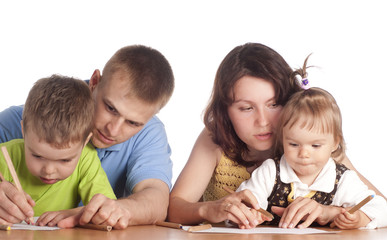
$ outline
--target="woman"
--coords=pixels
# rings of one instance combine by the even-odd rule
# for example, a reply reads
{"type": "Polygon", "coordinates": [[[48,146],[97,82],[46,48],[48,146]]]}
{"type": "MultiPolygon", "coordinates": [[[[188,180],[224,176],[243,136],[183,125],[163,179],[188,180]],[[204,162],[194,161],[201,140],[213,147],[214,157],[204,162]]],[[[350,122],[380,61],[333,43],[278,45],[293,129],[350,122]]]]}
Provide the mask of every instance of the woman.
{"type": "MultiPolygon", "coordinates": [[[[235,191],[244,180],[249,179],[251,172],[259,166],[264,160],[274,157],[274,143],[277,121],[283,105],[287,102],[291,95],[300,90],[300,86],[290,77],[292,70],[283,58],[272,49],[264,45],[255,43],[248,43],[233,49],[225,58],[220,65],[216,75],[212,95],[204,116],[205,128],[199,136],[195,144],[188,161],[176,182],[170,196],[169,213],[169,221],[185,224],[194,224],[205,221],[220,222],[227,219],[236,223],[242,228],[251,228],[268,219],[258,219],[250,208],[257,210],[259,206],[258,202],[249,190],[230,194],[224,189],[225,186],[235,191]]],[[[347,167],[354,169],[350,161],[346,158],[340,159],[347,167]]],[[[366,179],[362,178],[370,188],[380,194],[366,179]]],[[[281,215],[283,211],[277,210],[277,214],[281,215]]],[[[292,205],[293,209],[297,209],[296,205],[292,205]]]]}

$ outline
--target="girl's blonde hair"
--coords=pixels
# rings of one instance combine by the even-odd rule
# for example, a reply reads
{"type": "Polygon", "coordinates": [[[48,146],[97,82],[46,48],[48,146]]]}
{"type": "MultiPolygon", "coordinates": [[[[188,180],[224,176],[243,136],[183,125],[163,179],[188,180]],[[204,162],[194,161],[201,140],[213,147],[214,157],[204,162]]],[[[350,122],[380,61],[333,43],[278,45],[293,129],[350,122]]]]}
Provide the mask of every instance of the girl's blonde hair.
{"type": "MultiPolygon", "coordinates": [[[[301,123],[301,127],[306,128],[311,131],[315,131],[326,134],[333,134],[335,140],[339,147],[331,154],[332,158],[338,161],[342,160],[345,154],[345,145],[342,128],[342,118],[340,110],[333,96],[328,92],[320,88],[313,87],[308,89],[300,91],[294,94],[284,107],[281,113],[277,128],[278,130],[277,134],[276,149],[277,156],[283,155],[283,147],[282,140],[284,127],[292,127],[297,123],[301,123]]],[[[306,64],[308,58],[306,58],[303,68],[296,70],[291,77],[296,78],[299,74],[304,80],[307,76],[306,69],[307,69],[306,64]]]]}

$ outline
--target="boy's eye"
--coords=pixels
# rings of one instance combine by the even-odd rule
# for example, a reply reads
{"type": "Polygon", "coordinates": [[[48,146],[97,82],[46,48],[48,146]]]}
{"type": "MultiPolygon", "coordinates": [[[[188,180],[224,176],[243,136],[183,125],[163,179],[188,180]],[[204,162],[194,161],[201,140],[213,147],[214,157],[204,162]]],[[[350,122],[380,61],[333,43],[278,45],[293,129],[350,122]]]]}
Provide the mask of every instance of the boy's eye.
{"type": "Polygon", "coordinates": [[[34,154],[32,154],[33,157],[39,159],[41,158],[41,156],[34,154]]]}
{"type": "Polygon", "coordinates": [[[322,146],[319,144],[313,144],[312,147],[314,148],[318,148],[322,146]]]}
{"type": "Polygon", "coordinates": [[[71,159],[62,159],[61,162],[66,163],[71,162],[71,159]]]}

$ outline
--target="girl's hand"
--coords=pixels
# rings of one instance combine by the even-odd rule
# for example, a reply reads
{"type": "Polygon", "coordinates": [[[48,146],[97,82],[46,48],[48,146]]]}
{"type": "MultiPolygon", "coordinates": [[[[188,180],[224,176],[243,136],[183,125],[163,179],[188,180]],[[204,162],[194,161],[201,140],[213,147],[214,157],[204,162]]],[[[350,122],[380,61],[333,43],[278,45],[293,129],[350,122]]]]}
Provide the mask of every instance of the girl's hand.
{"type": "Polygon", "coordinates": [[[229,220],[237,224],[241,228],[254,228],[259,224],[263,222],[261,214],[256,214],[254,210],[260,209],[257,201],[253,194],[248,190],[244,190],[242,191],[233,193],[221,199],[216,201],[210,202],[204,206],[202,213],[203,218],[211,222],[219,222],[229,220]]]}
{"type": "Polygon", "coordinates": [[[365,213],[360,210],[357,211],[352,214],[351,214],[347,211],[350,209],[345,209],[343,208],[341,212],[334,220],[335,225],[339,228],[342,229],[356,229],[361,227],[365,227],[371,220],[370,219],[365,213]]]}
{"type": "Polygon", "coordinates": [[[272,207],[272,211],[277,215],[282,216],[278,227],[287,228],[294,228],[301,220],[305,221],[302,224],[298,225],[298,228],[305,228],[309,226],[315,221],[321,225],[325,225],[331,220],[339,213],[340,209],[336,207],[330,206],[326,206],[318,203],[314,200],[307,198],[299,197],[286,208],[276,207],[272,207]]]}

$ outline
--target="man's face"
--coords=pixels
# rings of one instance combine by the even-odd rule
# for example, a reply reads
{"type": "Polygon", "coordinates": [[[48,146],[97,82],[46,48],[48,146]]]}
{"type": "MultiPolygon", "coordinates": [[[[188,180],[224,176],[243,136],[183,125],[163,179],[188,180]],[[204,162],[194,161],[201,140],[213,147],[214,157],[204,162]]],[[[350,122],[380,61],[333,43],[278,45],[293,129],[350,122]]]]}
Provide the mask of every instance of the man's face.
{"type": "Polygon", "coordinates": [[[109,76],[104,76],[103,83],[99,81],[101,77],[96,69],[89,84],[96,105],[95,124],[92,138],[92,142],[95,147],[102,148],[106,148],[126,141],[140,131],[145,125],[159,110],[158,106],[150,104],[140,100],[131,94],[131,91],[127,73],[121,70],[119,70],[109,76]]]}

